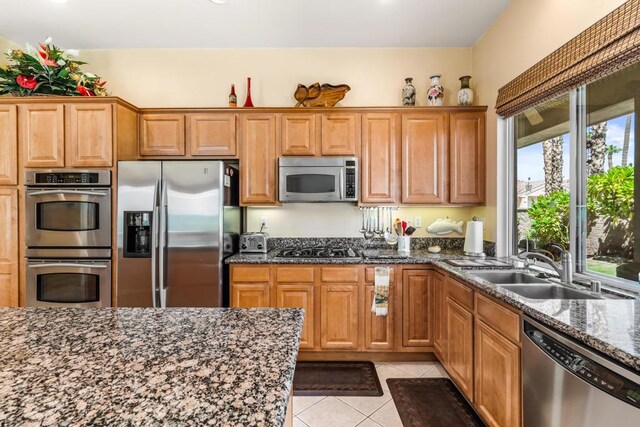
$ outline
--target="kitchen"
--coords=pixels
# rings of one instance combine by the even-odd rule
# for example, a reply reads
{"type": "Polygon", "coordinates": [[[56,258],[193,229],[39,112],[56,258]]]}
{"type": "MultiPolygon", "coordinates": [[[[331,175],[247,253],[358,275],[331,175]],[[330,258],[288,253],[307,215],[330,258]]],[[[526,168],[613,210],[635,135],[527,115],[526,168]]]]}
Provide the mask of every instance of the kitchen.
{"type": "MultiPolygon", "coordinates": [[[[99,94],[105,86],[112,96],[72,97],[32,96],[31,80],[14,78],[10,95],[0,97],[0,229],[6,243],[0,251],[0,305],[0,325],[3,359],[0,423],[145,424],[215,423],[222,425],[446,425],[447,407],[459,401],[469,425],[597,425],[632,422],[638,415],[637,285],[633,173],[629,204],[580,203],[581,198],[606,193],[631,166],[638,154],[633,141],[638,130],[632,93],[637,83],[638,1],[589,1],[589,7],[563,2],[494,1],[484,8],[462,0],[453,5],[355,1],[317,11],[321,22],[334,21],[331,30],[299,34],[290,21],[302,13],[283,0],[268,7],[258,2],[193,1],[190,20],[221,20],[205,38],[163,4],[154,16],[173,30],[162,36],[142,30],[131,36],[87,23],[60,35],[53,27],[42,62],[56,55],[55,44],[81,48],[82,69],[104,77],[106,85],[90,76],[84,80],[99,94]],[[377,395],[306,391],[302,368],[330,362],[359,364],[374,373],[377,395]],[[348,38],[355,13],[382,30],[366,39],[348,38]],[[328,98],[342,96],[335,107],[297,95],[318,79],[328,98]],[[287,42],[270,33],[256,38],[261,14],[289,30],[287,42]],[[555,215],[566,235],[540,227],[559,203],[567,199],[566,218],[555,215]],[[451,401],[424,403],[429,378],[448,390],[451,401]],[[458,105],[459,76],[472,76],[473,105],[458,105]],[[569,57],[584,74],[558,73],[557,57],[569,57]],[[542,195],[529,196],[530,210],[520,208],[521,194],[532,194],[538,180],[549,186],[542,195]],[[404,104],[407,76],[413,76],[415,105],[404,104]],[[255,25],[233,38],[224,22],[255,25]],[[434,7],[446,19],[431,28],[423,28],[434,7]],[[589,39],[600,63],[576,48],[589,39]],[[598,217],[586,225],[573,210],[588,205],[583,218],[598,217]],[[466,19],[463,30],[450,31],[457,17],[466,19]],[[548,147],[561,152],[547,168],[548,147]],[[601,152],[596,150],[598,131],[607,141],[601,152]],[[65,412],[41,401],[65,402],[65,412]],[[538,246],[546,236],[561,246],[538,246]],[[74,393],[84,396],[82,404],[70,403],[74,393]],[[93,401],[96,384],[108,385],[93,401]],[[430,77],[440,75],[444,94],[430,77]],[[229,107],[231,83],[237,107],[229,107]],[[540,69],[548,84],[537,87],[540,69]],[[79,308],[42,308],[69,304],[79,308]]],[[[3,65],[17,61],[26,44],[46,38],[34,25],[3,22],[0,47],[11,52],[3,65]]],[[[91,6],[29,0],[54,20],[75,22],[91,6]]],[[[327,364],[314,381],[334,381],[327,364]]],[[[132,31],[150,24],[123,22],[132,31]]],[[[101,11],[111,18],[122,4],[101,11]]]]}

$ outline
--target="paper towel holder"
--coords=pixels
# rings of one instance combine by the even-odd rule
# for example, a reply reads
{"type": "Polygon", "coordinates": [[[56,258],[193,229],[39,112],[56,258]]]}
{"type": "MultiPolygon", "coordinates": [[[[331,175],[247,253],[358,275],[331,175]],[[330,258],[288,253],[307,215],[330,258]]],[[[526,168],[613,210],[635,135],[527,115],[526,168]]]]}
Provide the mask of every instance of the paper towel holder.
{"type": "MultiPolygon", "coordinates": [[[[466,256],[477,257],[485,257],[486,255],[483,251],[483,247],[484,243],[482,238],[478,241],[472,233],[473,227],[470,225],[474,222],[478,222],[482,224],[478,217],[474,216],[471,221],[467,222],[467,226],[464,245],[464,253],[466,256]]],[[[480,226],[482,230],[482,225],[480,225],[480,226]]]]}

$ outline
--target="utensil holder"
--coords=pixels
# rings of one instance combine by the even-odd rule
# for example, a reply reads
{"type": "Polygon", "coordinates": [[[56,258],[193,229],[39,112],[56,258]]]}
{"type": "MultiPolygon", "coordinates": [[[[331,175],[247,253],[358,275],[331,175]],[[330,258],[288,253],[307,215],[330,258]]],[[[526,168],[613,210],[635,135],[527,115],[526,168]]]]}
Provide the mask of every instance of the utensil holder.
{"type": "Polygon", "coordinates": [[[405,254],[409,254],[410,252],[410,236],[399,236],[398,239],[398,252],[404,253],[405,254]]]}

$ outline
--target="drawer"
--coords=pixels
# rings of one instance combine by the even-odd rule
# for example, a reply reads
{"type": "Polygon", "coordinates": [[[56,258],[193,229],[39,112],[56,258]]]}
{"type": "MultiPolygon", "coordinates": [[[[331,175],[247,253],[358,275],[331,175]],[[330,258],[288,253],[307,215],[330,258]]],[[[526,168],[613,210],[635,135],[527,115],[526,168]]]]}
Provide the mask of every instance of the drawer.
{"type": "Polygon", "coordinates": [[[466,308],[471,311],[473,311],[473,291],[466,286],[459,283],[451,278],[447,278],[447,284],[446,288],[448,297],[455,301],[460,305],[466,308]]]}
{"type": "Polygon", "coordinates": [[[270,277],[269,272],[269,266],[232,266],[232,282],[269,282],[270,277]]]}
{"type": "MultiPolygon", "coordinates": [[[[374,279],[375,275],[374,271],[375,267],[366,267],[365,270],[365,281],[368,283],[374,283],[374,279]]],[[[394,283],[394,276],[395,270],[391,267],[389,281],[390,279],[390,284],[394,283]]]]}
{"type": "Polygon", "coordinates": [[[359,280],[359,267],[321,267],[321,282],[338,283],[357,283],[359,280]]]}
{"type": "Polygon", "coordinates": [[[520,343],[520,316],[507,308],[478,293],[475,294],[476,308],[476,312],[477,316],[494,329],[502,334],[506,338],[511,340],[516,343],[520,343]]]}
{"type": "Polygon", "coordinates": [[[314,279],[314,267],[277,267],[276,272],[276,281],[282,283],[313,283],[314,279]]]}

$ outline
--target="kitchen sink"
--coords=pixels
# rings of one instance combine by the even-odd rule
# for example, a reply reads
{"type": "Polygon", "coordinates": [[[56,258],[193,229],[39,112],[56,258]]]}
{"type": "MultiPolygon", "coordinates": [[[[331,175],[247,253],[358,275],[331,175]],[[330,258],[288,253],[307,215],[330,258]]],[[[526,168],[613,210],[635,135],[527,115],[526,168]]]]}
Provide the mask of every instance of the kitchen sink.
{"type": "Polygon", "coordinates": [[[498,285],[509,284],[548,284],[549,282],[545,280],[537,278],[531,275],[518,271],[470,271],[468,272],[482,279],[498,285]]]}
{"type": "Polygon", "coordinates": [[[529,299],[602,299],[602,297],[566,287],[552,284],[535,284],[533,285],[502,285],[501,288],[515,293],[529,299]]]}

